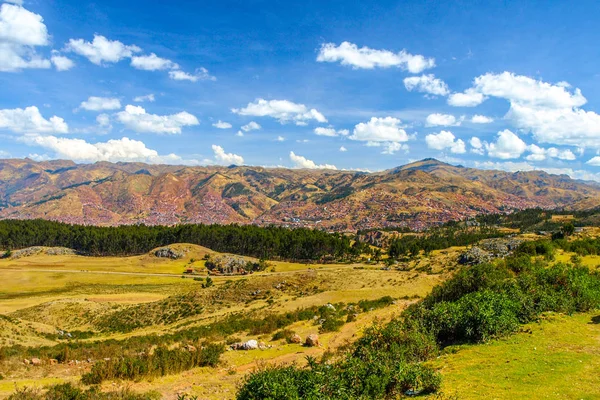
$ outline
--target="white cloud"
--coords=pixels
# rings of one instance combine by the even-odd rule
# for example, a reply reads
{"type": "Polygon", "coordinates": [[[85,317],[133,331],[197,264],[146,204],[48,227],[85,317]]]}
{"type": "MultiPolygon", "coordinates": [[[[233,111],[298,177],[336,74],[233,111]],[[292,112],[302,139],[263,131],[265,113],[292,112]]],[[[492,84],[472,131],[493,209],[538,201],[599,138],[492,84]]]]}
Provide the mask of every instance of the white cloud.
{"type": "Polygon", "coordinates": [[[374,142],[405,142],[409,140],[408,135],[401,125],[401,121],[399,119],[388,116],[389,117],[382,118],[372,117],[367,123],[360,123],[355,126],[353,133],[349,138],[352,140],[374,142]]]}
{"type": "Polygon", "coordinates": [[[507,72],[499,74],[488,73],[474,79],[474,90],[487,96],[491,96],[505,99],[515,103],[534,107],[569,108],[581,106],[587,102],[579,89],[575,89],[572,94],[564,84],[558,85],[554,85],[541,81],[507,72]]]}
{"type": "Polygon", "coordinates": [[[486,124],[491,123],[495,120],[494,119],[483,115],[473,115],[471,119],[472,124],[473,123],[480,124],[486,124]]]}
{"type": "Polygon", "coordinates": [[[472,89],[467,89],[464,93],[454,93],[449,96],[447,102],[449,105],[457,107],[474,107],[482,103],[486,99],[484,95],[472,89]]]}
{"type": "Polygon", "coordinates": [[[600,156],[596,156],[586,162],[586,164],[588,164],[594,166],[600,166],[600,156]]]}
{"type": "Polygon", "coordinates": [[[575,155],[570,149],[560,150],[554,147],[546,149],[540,147],[534,144],[527,147],[531,154],[524,158],[529,161],[542,161],[548,158],[557,158],[561,160],[570,161],[577,159],[575,155]]]}
{"type": "Polygon", "coordinates": [[[131,58],[135,53],[142,52],[140,47],[133,45],[126,45],[119,41],[112,41],[101,35],[95,34],[92,42],[87,42],[82,39],[70,39],[66,46],[66,50],[70,51],[85,57],[93,63],[100,66],[104,63],[115,63],[125,58],[131,58]]]}
{"type": "Polygon", "coordinates": [[[243,165],[244,161],[243,157],[232,153],[226,153],[223,148],[223,147],[213,144],[212,149],[214,153],[215,159],[218,164],[227,165],[235,164],[236,165],[243,165]]]}
{"type": "Polygon", "coordinates": [[[31,135],[26,135],[21,140],[28,145],[41,147],[54,152],[56,158],[68,159],[79,162],[85,162],[108,161],[112,162],[125,161],[131,162],[164,163],[174,164],[179,163],[198,163],[193,160],[187,161],[176,155],[172,154],[162,156],[155,150],[147,148],[143,142],[129,139],[126,137],[119,139],[112,139],[105,142],[100,142],[93,144],[81,139],[67,138],[61,138],[53,136],[31,135]]]}
{"type": "Polygon", "coordinates": [[[221,121],[222,120],[217,120],[219,121],[211,125],[219,129],[229,129],[233,126],[230,123],[221,121]]]}
{"type": "Polygon", "coordinates": [[[169,77],[174,80],[182,81],[183,80],[187,81],[196,82],[200,80],[209,80],[214,81],[217,79],[213,76],[211,76],[206,68],[201,67],[196,70],[194,74],[192,74],[176,69],[169,71],[169,77]]]}
{"type": "Polygon", "coordinates": [[[484,143],[477,137],[472,137],[469,142],[471,146],[471,152],[474,153],[478,154],[483,155],[485,151],[484,147],[484,143]]]}
{"type": "Polygon", "coordinates": [[[65,71],[69,70],[75,66],[75,64],[72,60],[67,57],[61,55],[57,52],[53,50],[53,54],[51,57],[51,61],[52,63],[55,67],[57,71],[65,71]]]}
{"type": "Polygon", "coordinates": [[[355,44],[348,42],[342,42],[338,47],[333,43],[327,43],[322,45],[317,58],[317,62],[339,62],[343,65],[347,65],[357,69],[372,69],[378,67],[382,68],[395,67],[399,67],[407,70],[412,73],[421,73],[423,70],[435,67],[435,60],[432,58],[426,58],[421,55],[413,55],[403,50],[397,53],[392,52],[388,50],[378,50],[365,47],[360,48],[355,44]]]}
{"type": "Polygon", "coordinates": [[[46,26],[43,22],[43,18],[38,14],[33,13],[18,5],[3,3],[0,7],[0,72],[12,72],[28,68],[51,68],[51,61],[44,58],[35,53],[35,46],[47,46],[49,43],[49,37],[46,26]]]}
{"type": "Polygon", "coordinates": [[[184,111],[176,114],[168,115],[162,115],[148,114],[145,109],[139,106],[127,105],[124,110],[116,114],[117,119],[128,128],[137,132],[176,134],[181,133],[182,127],[198,125],[199,123],[198,119],[193,115],[184,111]]]}
{"type": "Polygon", "coordinates": [[[236,136],[241,137],[245,136],[244,135],[244,133],[240,130],[238,130],[238,133],[237,131],[236,136]]]}
{"type": "Polygon", "coordinates": [[[138,96],[134,98],[134,102],[143,102],[147,101],[150,102],[154,102],[155,100],[155,95],[153,94],[150,94],[146,95],[138,96]]]}
{"type": "Polygon", "coordinates": [[[561,82],[554,84],[507,72],[497,74],[488,73],[474,79],[473,86],[465,91],[481,98],[477,105],[487,97],[495,97],[507,100],[510,104],[510,108],[505,118],[513,123],[515,127],[532,133],[539,143],[547,143],[559,145],[582,146],[600,149],[600,115],[592,111],[586,111],[579,108],[588,102],[579,89],[573,88],[566,82],[561,82]]]}
{"type": "Polygon", "coordinates": [[[119,98],[110,98],[91,96],[87,100],[82,102],[79,108],[91,111],[95,111],[114,110],[121,108],[121,104],[119,98]]]}
{"type": "Polygon", "coordinates": [[[429,148],[437,150],[441,150],[450,149],[451,153],[458,154],[462,154],[466,152],[465,144],[463,140],[457,139],[452,132],[443,130],[436,134],[431,134],[427,135],[425,139],[426,143],[429,148]]]}
{"type": "Polygon", "coordinates": [[[333,137],[338,136],[346,136],[350,133],[347,129],[337,130],[332,127],[318,127],[313,130],[316,135],[333,137]]]}
{"type": "Polygon", "coordinates": [[[403,81],[405,86],[408,91],[412,91],[414,90],[420,92],[438,96],[445,96],[449,94],[449,89],[446,83],[441,80],[437,78],[432,74],[425,75],[420,76],[407,77],[403,81]]]}
{"type": "Polygon", "coordinates": [[[110,116],[107,114],[100,114],[96,117],[96,121],[100,127],[105,128],[112,128],[110,120],[110,116]]]}
{"type": "Polygon", "coordinates": [[[254,130],[259,130],[261,129],[261,125],[253,121],[252,121],[247,124],[241,127],[241,130],[245,131],[243,132],[248,132],[254,130]]]}
{"type": "Polygon", "coordinates": [[[276,139],[276,141],[281,142],[285,141],[285,138],[282,136],[278,136],[276,139]]]}
{"type": "Polygon", "coordinates": [[[518,128],[532,132],[535,138],[542,143],[549,143],[559,145],[582,146],[596,149],[600,149],[600,115],[594,112],[575,108],[539,108],[512,104],[510,109],[506,117],[514,123],[518,128]]]}
{"type": "Polygon", "coordinates": [[[516,134],[507,129],[505,129],[497,134],[497,138],[495,142],[486,144],[486,148],[489,156],[502,159],[518,158],[527,150],[527,146],[524,141],[519,138],[516,134]]]}
{"type": "Polygon", "coordinates": [[[457,120],[455,116],[447,114],[434,113],[427,116],[426,121],[426,126],[460,126],[463,118],[457,120]]]}
{"type": "Polygon", "coordinates": [[[593,181],[600,181],[600,174],[584,170],[574,170],[571,168],[558,168],[536,167],[526,162],[492,162],[488,161],[486,162],[476,162],[475,165],[478,168],[487,169],[502,170],[510,172],[525,171],[531,171],[535,170],[544,171],[550,174],[561,175],[566,175],[574,179],[593,181]]]}
{"type": "Polygon", "coordinates": [[[131,57],[131,66],[137,69],[149,71],[164,70],[173,69],[177,69],[180,67],[178,65],[170,60],[159,57],[154,53],[149,54],[151,55],[135,56],[131,57]]]}
{"type": "Polygon", "coordinates": [[[395,154],[397,151],[404,150],[406,153],[409,149],[409,146],[406,144],[395,142],[385,142],[381,143],[377,142],[377,144],[381,144],[384,148],[382,152],[381,151],[382,154],[391,155],[395,154]]]}
{"type": "Polygon", "coordinates": [[[244,108],[239,109],[233,108],[232,112],[240,115],[255,116],[263,117],[268,116],[277,120],[282,124],[293,122],[297,125],[305,125],[308,121],[313,120],[323,123],[328,121],[320,112],[313,108],[309,110],[304,104],[299,104],[291,102],[287,100],[272,100],[268,101],[260,98],[251,103],[244,108]]]}
{"type": "Polygon", "coordinates": [[[304,157],[295,154],[292,150],[289,155],[290,159],[292,162],[294,168],[309,169],[331,169],[336,170],[337,168],[333,165],[327,164],[323,164],[317,165],[315,162],[304,157]]]}
{"type": "Polygon", "coordinates": [[[44,119],[37,107],[32,106],[24,109],[19,108],[13,109],[0,109],[0,129],[6,129],[18,133],[68,133],[68,125],[62,118],[55,116],[50,117],[49,120],[44,119]]]}
{"type": "Polygon", "coordinates": [[[342,145],[339,149],[340,152],[346,152],[347,150],[347,148],[343,146],[342,145]]]}

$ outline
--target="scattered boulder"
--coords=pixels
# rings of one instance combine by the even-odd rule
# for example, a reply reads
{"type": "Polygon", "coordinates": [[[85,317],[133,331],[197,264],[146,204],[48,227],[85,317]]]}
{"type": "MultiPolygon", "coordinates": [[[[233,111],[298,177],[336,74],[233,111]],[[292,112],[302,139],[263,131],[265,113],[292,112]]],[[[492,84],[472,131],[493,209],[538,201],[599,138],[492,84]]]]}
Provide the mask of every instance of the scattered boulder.
{"type": "Polygon", "coordinates": [[[290,338],[290,342],[293,343],[300,344],[302,341],[301,335],[295,334],[290,338]]]}
{"type": "Polygon", "coordinates": [[[32,358],[31,361],[31,365],[35,366],[39,366],[43,364],[42,363],[40,359],[38,358],[32,358]]]}
{"type": "Polygon", "coordinates": [[[494,238],[482,240],[468,250],[459,257],[459,263],[471,265],[485,263],[489,262],[493,259],[498,258],[505,258],[515,251],[523,241],[522,239],[507,237],[509,238],[494,238]]]}
{"type": "Polygon", "coordinates": [[[31,365],[31,360],[27,359],[24,359],[23,362],[25,365],[31,365]]]}
{"type": "Polygon", "coordinates": [[[308,347],[316,347],[320,346],[319,338],[317,334],[311,334],[309,335],[308,335],[305,341],[305,345],[308,347]]]}
{"type": "Polygon", "coordinates": [[[473,246],[459,257],[459,264],[474,265],[479,264],[486,263],[490,261],[495,257],[489,252],[484,250],[477,246],[473,246]]]}
{"type": "Polygon", "coordinates": [[[160,258],[179,259],[184,257],[185,253],[183,251],[179,251],[170,247],[166,246],[168,247],[163,247],[158,249],[154,251],[154,256],[160,258]]]}
{"type": "Polygon", "coordinates": [[[259,348],[259,345],[257,341],[252,339],[253,340],[249,340],[246,342],[241,342],[232,344],[230,347],[233,350],[254,350],[259,348]]]}
{"type": "Polygon", "coordinates": [[[52,365],[56,365],[58,364],[58,360],[56,359],[49,359],[49,364],[52,365]]]}

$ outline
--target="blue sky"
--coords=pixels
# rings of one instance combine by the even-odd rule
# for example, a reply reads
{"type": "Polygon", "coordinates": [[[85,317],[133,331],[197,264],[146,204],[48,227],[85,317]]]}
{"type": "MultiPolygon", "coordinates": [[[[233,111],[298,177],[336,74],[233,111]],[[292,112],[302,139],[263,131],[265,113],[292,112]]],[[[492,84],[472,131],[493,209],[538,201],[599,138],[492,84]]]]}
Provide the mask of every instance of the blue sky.
{"type": "Polygon", "coordinates": [[[335,1],[275,2],[271,1],[217,2],[104,1],[100,2],[14,0],[0,4],[0,157],[65,158],[79,162],[112,161],[136,161],[190,164],[240,164],[289,167],[382,170],[430,156],[473,167],[513,170],[541,169],[578,178],[600,180],[600,51],[600,31],[594,26],[600,14],[599,2],[533,1],[478,2],[472,1],[357,2],[335,1]]]}

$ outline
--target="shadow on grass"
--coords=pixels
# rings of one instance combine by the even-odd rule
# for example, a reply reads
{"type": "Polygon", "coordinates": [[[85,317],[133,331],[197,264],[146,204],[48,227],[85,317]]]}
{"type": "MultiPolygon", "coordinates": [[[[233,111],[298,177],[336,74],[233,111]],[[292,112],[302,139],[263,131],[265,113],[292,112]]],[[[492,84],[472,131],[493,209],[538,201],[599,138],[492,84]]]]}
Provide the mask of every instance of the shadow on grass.
{"type": "Polygon", "coordinates": [[[589,323],[594,324],[600,324],[600,315],[596,315],[598,316],[595,316],[591,318],[591,322],[589,323]]]}

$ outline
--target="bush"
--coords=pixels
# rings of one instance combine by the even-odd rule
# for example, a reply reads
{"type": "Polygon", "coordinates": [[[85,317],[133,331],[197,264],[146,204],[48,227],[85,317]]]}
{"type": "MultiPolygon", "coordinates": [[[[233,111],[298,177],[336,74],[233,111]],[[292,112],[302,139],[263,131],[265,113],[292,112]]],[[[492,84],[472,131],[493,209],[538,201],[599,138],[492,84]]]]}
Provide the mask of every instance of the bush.
{"type": "MultiPolygon", "coordinates": [[[[478,343],[513,333],[520,324],[535,320],[542,312],[553,311],[568,313],[593,309],[600,307],[600,276],[583,267],[560,264],[549,266],[541,260],[531,263],[531,257],[540,255],[549,260],[555,249],[549,241],[526,242],[518,250],[515,256],[495,263],[465,267],[452,278],[436,288],[423,300],[405,310],[401,316],[384,326],[374,325],[344,354],[334,363],[309,361],[309,368],[285,367],[271,367],[257,371],[247,376],[238,394],[238,399],[262,399],[397,398],[409,391],[413,394],[433,393],[439,390],[442,376],[421,362],[434,358],[443,346],[465,343],[478,343]]],[[[332,312],[327,316],[334,322],[337,315],[332,312]]]]}
{"type": "Polygon", "coordinates": [[[189,351],[185,349],[169,349],[163,346],[156,348],[153,354],[134,357],[129,356],[96,362],[89,373],[82,375],[83,384],[99,384],[106,380],[119,379],[138,380],[144,377],[155,377],[178,373],[196,367],[208,366],[215,367],[219,362],[220,356],[224,351],[224,346],[215,344],[209,344],[196,351],[189,351]]]}

